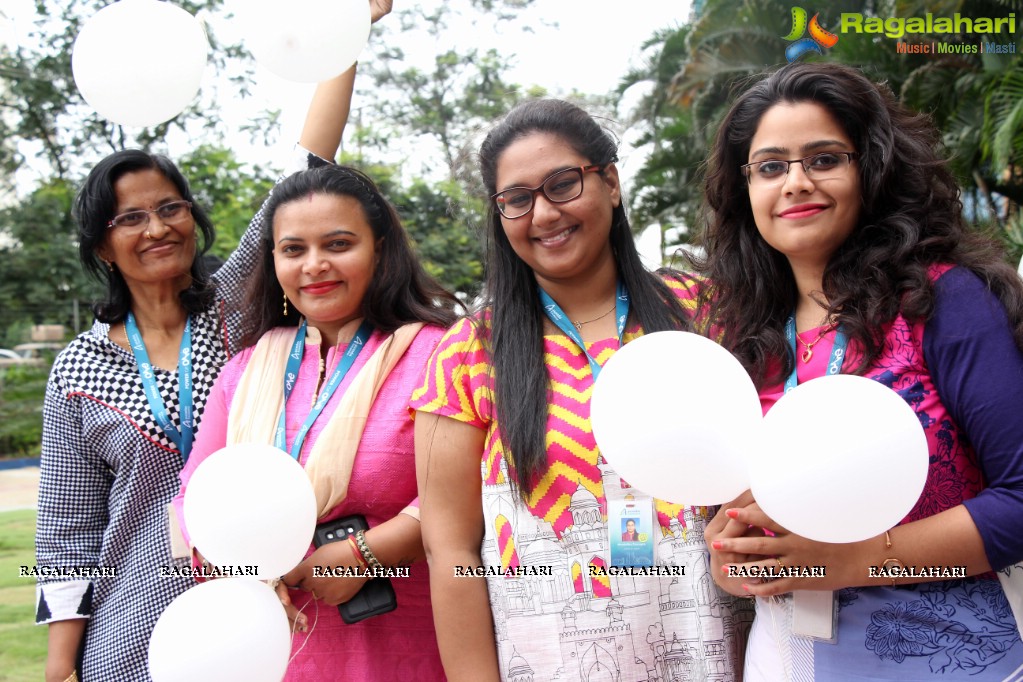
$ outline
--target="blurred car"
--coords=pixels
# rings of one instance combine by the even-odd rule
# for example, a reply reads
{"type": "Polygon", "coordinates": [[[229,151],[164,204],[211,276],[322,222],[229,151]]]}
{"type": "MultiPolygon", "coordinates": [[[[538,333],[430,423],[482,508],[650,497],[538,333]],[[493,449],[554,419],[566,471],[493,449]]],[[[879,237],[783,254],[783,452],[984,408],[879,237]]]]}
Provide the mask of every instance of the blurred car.
{"type": "Polygon", "coordinates": [[[13,350],[21,357],[25,359],[51,359],[65,347],[65,343],[53,342],[34,342],[30,343],[25,343],[14,346],[13,350]]]}
{"type": "Polygon", "coordinates": [[[64,348],[65,344],[53,342],[35,342],[16,345],[12,350],[0,349],[0,368],[14,366],[43,366],[49,364],[57,353],[64,348]]]}

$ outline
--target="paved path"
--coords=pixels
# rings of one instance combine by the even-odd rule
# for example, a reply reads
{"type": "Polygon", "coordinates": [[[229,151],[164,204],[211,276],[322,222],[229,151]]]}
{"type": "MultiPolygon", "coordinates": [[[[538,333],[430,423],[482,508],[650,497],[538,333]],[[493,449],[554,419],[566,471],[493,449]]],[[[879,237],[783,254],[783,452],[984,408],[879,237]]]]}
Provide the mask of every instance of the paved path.
{"type": "Polygon", "coordinates": [[[37,491],[39,483],[39,466],[33,465],[10,469],[0,469],[0,511],[9,511],[19,509],[34,509],[37,505],[37,491]]]}

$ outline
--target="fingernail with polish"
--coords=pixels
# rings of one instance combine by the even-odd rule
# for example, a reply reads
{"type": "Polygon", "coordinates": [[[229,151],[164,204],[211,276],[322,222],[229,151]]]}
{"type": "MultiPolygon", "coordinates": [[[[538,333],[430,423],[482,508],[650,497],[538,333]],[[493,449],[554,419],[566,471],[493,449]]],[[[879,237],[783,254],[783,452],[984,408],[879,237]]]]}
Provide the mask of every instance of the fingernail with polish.
{"type": "Polygon", "coordinates": [[[714,540],[711,544],[712,548],[716,550],[721,550],[723,546],[722,542],[718,540],[714,540]]]}
{"type": "Polygon", "coordinates": [[[725,512],[728,517],[734,519],[736,519],[738,515],[739,511],[738,509],[729,509],[725,512]]]}

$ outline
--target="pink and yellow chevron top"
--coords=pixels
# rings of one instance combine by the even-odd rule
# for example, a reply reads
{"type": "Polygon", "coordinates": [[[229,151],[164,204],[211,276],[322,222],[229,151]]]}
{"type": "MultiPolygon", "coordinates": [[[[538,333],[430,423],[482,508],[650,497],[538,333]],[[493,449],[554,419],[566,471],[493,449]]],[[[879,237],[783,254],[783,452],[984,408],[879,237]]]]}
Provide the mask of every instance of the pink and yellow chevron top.
{"type": "MultiPolygon", "coordinates": [[[[572,522],[569,507],[573,495],[581,486],[595,496],[606,520],[607,508],[600,465],[604,464],[592,434],[589,417],[594,380],[586,357],[570,338],[558,333],[544,336],[544,359],[550,387],[546,436],[548,467],[527,503],[530,512],[549,523],[558,537],[572,522]]],[[[493,381],[488,355],[474,325],[481,323],[463,319],[450,329],[441,341],[428,365],[423,385],[412,394],[411,409],[448,417],[487,430],[481,468],[484,486],[505,484],[501,463],[505,455],[493,405],[493,381]]],[[[611,338],[588,344],[589,352],[602,367],[618,348],[618,340],[611,338]]],[[[657,501],[658,521],[665,533],[673,517],[683,523],[684,506],[657,501]]],[[[665,281],[687,309],[695,310],[696,289],[666,277],[665,281]]],[[[516,565],[513,547],[501,548],[503,565],[516,565]]],[[[623,339],[626,343],[642,335],[642,329],[635,325],[626,330],[623,339]]],[[[489,318],[485,316],[481,324],[489,324],[489,318]]]]}

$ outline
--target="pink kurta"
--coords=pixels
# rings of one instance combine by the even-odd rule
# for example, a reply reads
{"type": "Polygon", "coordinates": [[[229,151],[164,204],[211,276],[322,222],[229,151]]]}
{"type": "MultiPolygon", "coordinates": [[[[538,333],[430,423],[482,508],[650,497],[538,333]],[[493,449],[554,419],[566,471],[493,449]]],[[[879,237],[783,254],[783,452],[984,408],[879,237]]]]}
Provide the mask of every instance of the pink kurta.
{"type": "MultiPolygon", "coordinates": [[[[304,608],[310,623],[309,634],[295,633],[292,652],[299,652],[289,665],[286,680],[444,680],[433,624],[426,563],[412,565],[409,578],[391,578],[398,600],[397,610],[350,625],[343,623],[336,608],[315,601],[304,608]]],[[[318,522],[353,514],[363,514],[372,528],[392,518],[417,499],[412,421],[407,410],[412,391],[421,381],[423,369],[444,330],[425,326],[388,376],[375,400],[356,456],[347,498],[318,522]]],[[[238,384],[253,351],[250,347],[236,356],[224,367],[207,402],[203,424],[186,467],[181,474],[183,485],[179,502],[192,472],[204,459],[225,445],[229,409],[238,384]]],[[[307,343],[298,379],[287,403],[287,443],[290,448],[311,407],[319,376],[319,346],[307,343]]],[[[303,465],[316,439],[357,373],[387,337],[375,331],[353,366],[309,432],[300,455],[303,465]]],[[[291,591],[292,600],[299,609],[311,598],[305,592],[291,591]]],[[[326,361],[327,378],[336,364],[336,348],[328,350],[326,361]]]]}

